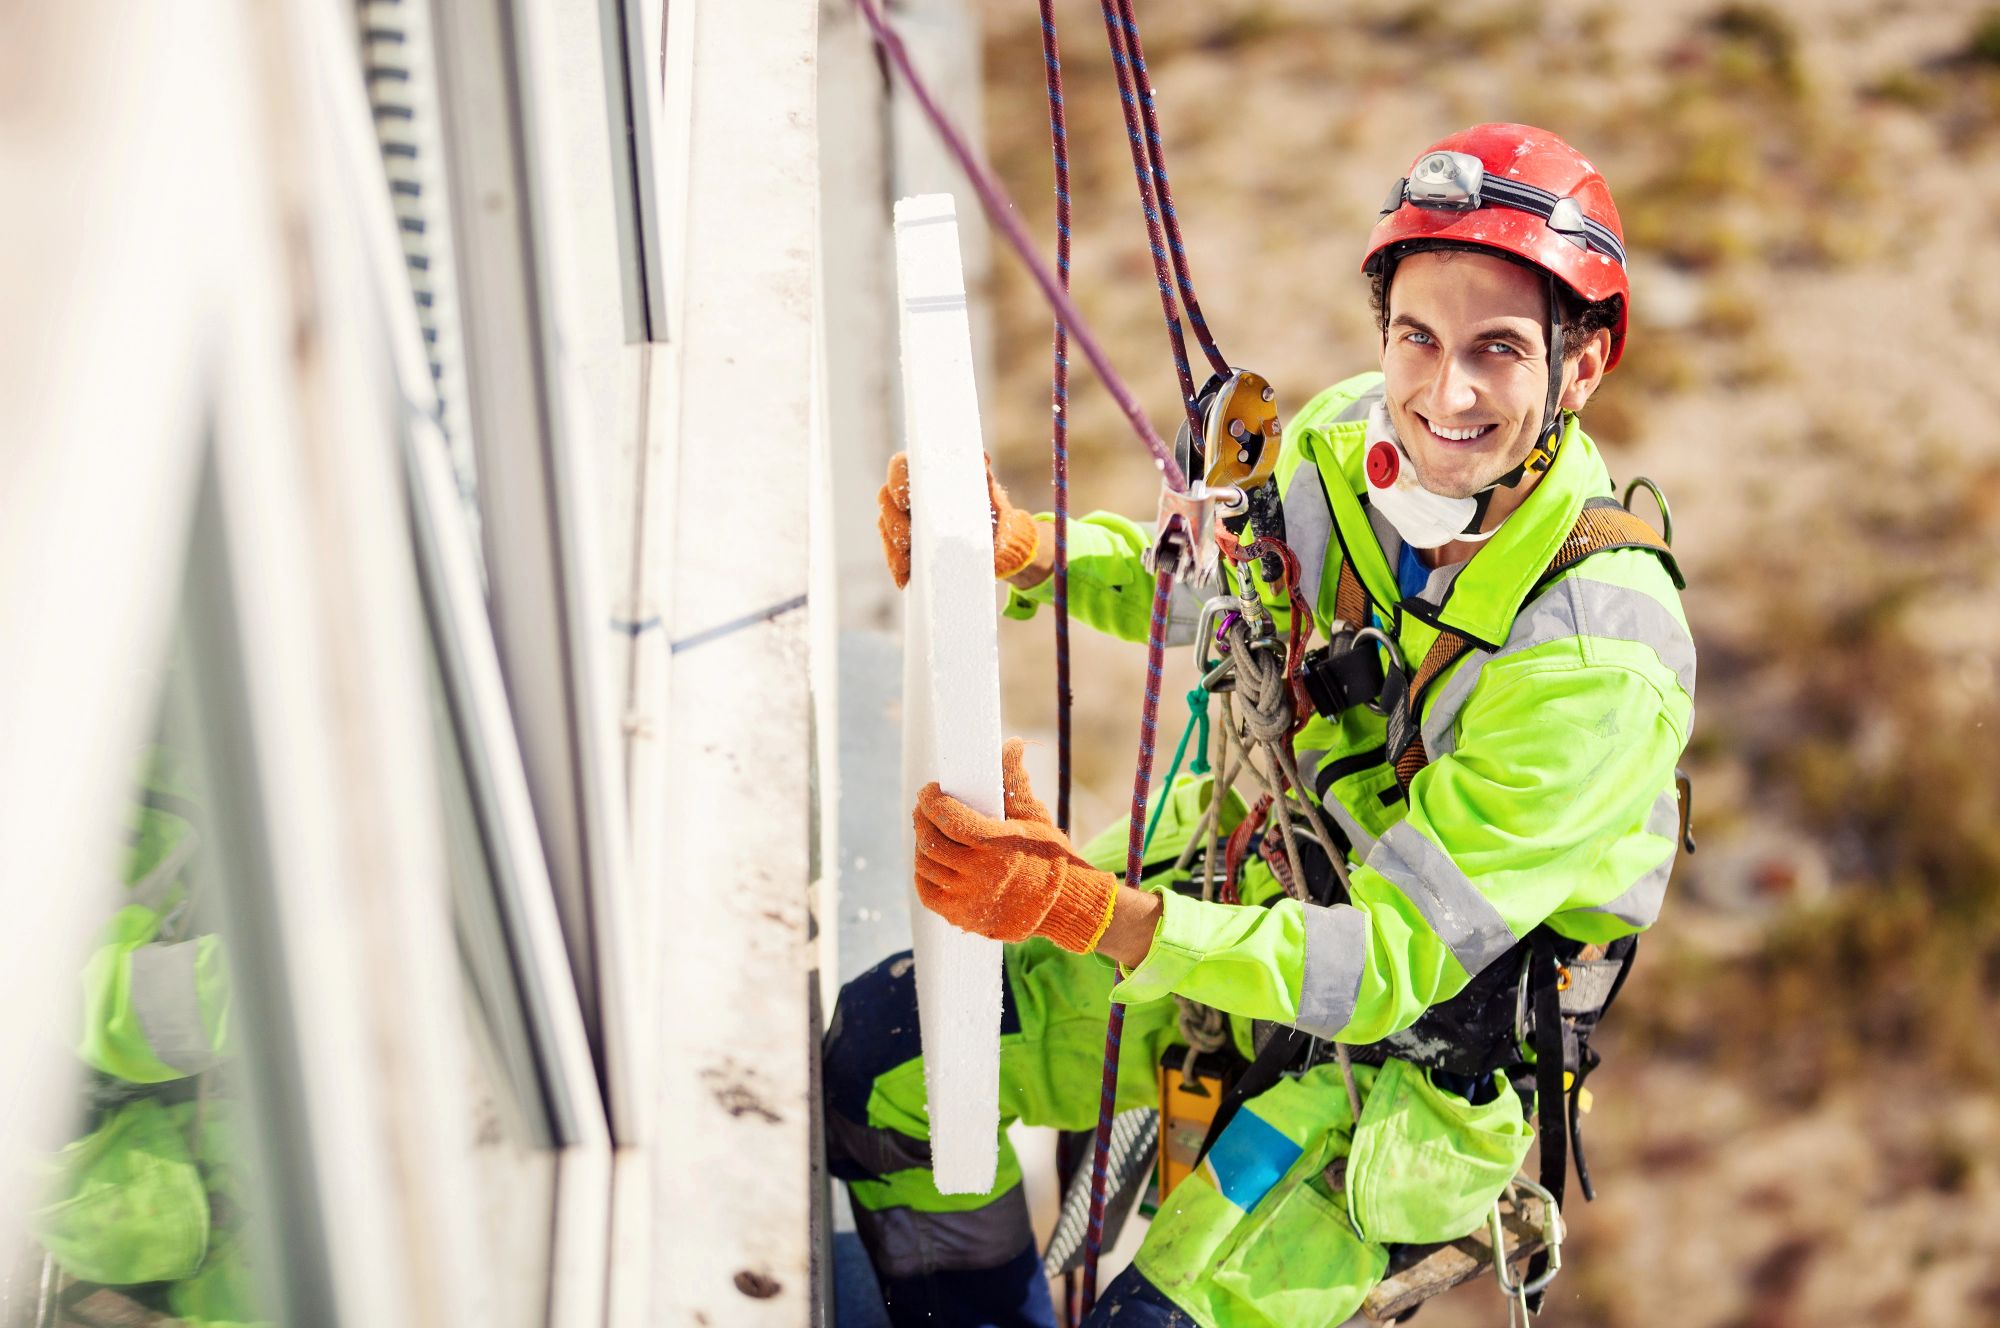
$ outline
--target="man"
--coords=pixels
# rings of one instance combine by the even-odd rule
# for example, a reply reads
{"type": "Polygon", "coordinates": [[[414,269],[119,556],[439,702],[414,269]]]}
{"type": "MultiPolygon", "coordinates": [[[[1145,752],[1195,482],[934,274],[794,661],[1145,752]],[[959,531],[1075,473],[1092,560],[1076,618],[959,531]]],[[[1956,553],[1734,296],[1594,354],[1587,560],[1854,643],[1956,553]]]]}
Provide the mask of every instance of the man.
{"type": "MultiPolygon", "coordinates": [[[[1349,896],[1289,897],[1260,861],[1245,870],[1236,905],[1122,883],[1122,826],[1075,852],[1028,790],[1016,742],[1006,752],[1007,820],[992,820],[929,788],[916,808],[919,897],[947,919],[1008,941],[1002,1049],[1002,1115],[1074,1130],[1094,1121],[1106,1001],[1127,1004],[1119,1109],[1153,1104],[1160,1055],[1178,1041],[1171,994],[1225,1011],[1237,1025],[1269,1020],[1350,1047],[1360,1119],[1331,1055],[1306,1059],[1235,1113],[1200,1169],[1165,1199],[1133,1267],[1106,1290],[1092,1324],[1308,1325],[1343,1322],[1385,1271],[1389,1245],[1450,1240],[1477,1228],[1526,1155],[1533,1131],[1503,1069],[1518,1068],[1515,990],[1542,996],[1616,962],[1657,915],[1678,841],[1675,765],[1690,729],[1695,662],[1670,560],[1640,537],[1603,535],[1611,478],[1576,418],[1623,350],[1629,292],[1616,208],[1596,169],[1552,133],[1517,125],[1481,125],[1427,148],[1391,195],[1365,254],[1382,336],[1381,369],[1321,392],[1287,424],[1275,479],[1318,640],[1370,623],[1396,642],[1416,697],[1383,716],[1361,703],[1315,715],[1294,739],[1301,772],[1347,842],[1349,896]]],[[[1049,1323],[1012,1153],[989,1196],[939,1196],[931,1185],[910,963],[899,956],[849,984],[827,1043],[828,1146],[897,1323],[1049,1323]]],[[[1150,617],[1145,530],[1121,517],[1096,513],[1071,526],[1071,610],[1095,627],[1140,640],[1150,617]]],[[[995,492],[996,572],[1013,583],[1009,614],[1025,617],[1050,596],[1050,530],[995,492]]],[[[1172,862],[1206,793],[1184,780],[1148,862],[1172,862]]],[[[899,579],[907,567],[906,484],[883,490],[883,539],[899,579]]],[[[1543,1122],[1560,1118],[1563,1018],[1544,1030],[1543,1122]]]]}

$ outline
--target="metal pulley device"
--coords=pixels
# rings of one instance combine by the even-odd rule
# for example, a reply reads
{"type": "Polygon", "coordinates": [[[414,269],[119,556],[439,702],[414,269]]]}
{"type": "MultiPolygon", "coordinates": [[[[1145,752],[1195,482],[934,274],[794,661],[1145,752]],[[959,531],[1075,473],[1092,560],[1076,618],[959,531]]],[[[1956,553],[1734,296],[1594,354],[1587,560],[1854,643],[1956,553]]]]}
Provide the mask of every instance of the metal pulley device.
{"type": "Polygon", "coordinates": [[[1185,493],[1163,488],[1158,511],[1157,537],[1148,557],[1151,571],[1168,570],[1178,578],[1204,582],[1215,578],[1220,551],[1215,531],[1217,520],[1229,521],[1237,531],[1259,505],[1275,512],[1275,496],[1262,493],[1276,469],[1282,435],[1273,388],[1263,376],[1241,368],[1213,376],[1197,396],[1195,415],[1201,427],[1198,440],[1190,423],[1184,422],[1175,439],[1176,458],[1190,481],[1185,493]]]}

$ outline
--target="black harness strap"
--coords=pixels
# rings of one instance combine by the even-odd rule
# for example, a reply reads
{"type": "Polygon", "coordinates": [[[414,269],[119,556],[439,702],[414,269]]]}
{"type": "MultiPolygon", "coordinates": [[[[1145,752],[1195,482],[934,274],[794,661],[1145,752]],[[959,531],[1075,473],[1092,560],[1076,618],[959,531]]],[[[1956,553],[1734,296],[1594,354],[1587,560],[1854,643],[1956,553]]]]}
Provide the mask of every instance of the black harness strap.
{"type": "MultiPolygon", "coordinates": [[[[1559,1210],[1565,1191],[1569,1135],[1564,1086],[1564,1032],[1560,1006],[1560,981],[1564,970],[1554,945],[1553,933],[1543,926],[1534,932],[1531,939],[1530,993],[1534,1012],[1534,1040],[1540,1184],[1554,1197],[1559,1210]]],[[[1547,1252],[1534,1256],[1526,1275],[1531,1282],[1547,1271],[1547,1252]]],[[[1530,1297],[1530,1309],[1538,1313],[1541,1307],[1541,1295],[1530,1297]]]]}

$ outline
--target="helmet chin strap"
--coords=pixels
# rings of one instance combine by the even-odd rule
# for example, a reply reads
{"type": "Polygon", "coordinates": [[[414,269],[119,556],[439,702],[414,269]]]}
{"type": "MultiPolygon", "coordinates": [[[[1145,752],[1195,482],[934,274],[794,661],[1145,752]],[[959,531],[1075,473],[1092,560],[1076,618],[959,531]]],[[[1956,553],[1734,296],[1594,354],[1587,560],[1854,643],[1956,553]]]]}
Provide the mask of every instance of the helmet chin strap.
{"type": "Polygon", "coordinates": [[[1499,488],[1514,488],[1530,473],[1544,473],[1552,463],[1561,438],[1563,419],[1559,404],[1563,389],[1565,342],[1559,295],[1555,278],[1551,276],[1547,282],[1548,302],[1548,381],[1544,414],[1535,444],[1522,461],[1473,496],[1474,510],[1464,533],[1467,538],[1477,536],[1489,510],[1494,494],[1499,488]]]}
{"type": "Polygon", "coordinates": [[[1477,519],[1482,519],[1494,489],[1502,487],[1513,488],[1528,474],[1546,471],[1553,461],[1562,434],[1563,418],[1560,404],[1564,383],[1565,341],[1560,302],[1556,280],[1552,275],[1548,281],[1548,368],[1545,410],[1536,442],[1522,462],[1504,474],[1477,495],[1480,505],[1477,519]]]}

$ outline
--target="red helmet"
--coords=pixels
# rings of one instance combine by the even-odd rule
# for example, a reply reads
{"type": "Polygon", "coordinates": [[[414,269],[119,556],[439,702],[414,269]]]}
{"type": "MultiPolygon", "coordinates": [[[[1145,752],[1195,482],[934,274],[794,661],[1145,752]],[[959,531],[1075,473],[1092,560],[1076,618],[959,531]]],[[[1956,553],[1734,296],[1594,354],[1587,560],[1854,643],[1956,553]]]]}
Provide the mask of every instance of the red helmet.
{"type": "Polygon", "coordinates": [[[1370,272],[1434,241],[1482,246],[1512,254],[1551,274],[1583,300],[1594,302],[1619,294],[1625,304],[1612,331],[1607,370],[1620,359],[1627,329],[1630,295],[1621,224],[1608,185],[1592,164],[1556,134],[1523,124],[1481,124],[1442,139],[1419,154],[1407,177],[1397,182],[1370,237],[1362,271],[1370,272]]]}

